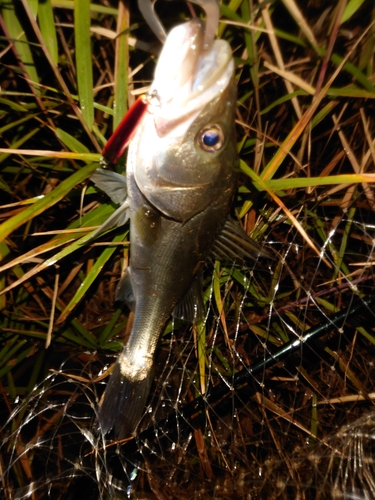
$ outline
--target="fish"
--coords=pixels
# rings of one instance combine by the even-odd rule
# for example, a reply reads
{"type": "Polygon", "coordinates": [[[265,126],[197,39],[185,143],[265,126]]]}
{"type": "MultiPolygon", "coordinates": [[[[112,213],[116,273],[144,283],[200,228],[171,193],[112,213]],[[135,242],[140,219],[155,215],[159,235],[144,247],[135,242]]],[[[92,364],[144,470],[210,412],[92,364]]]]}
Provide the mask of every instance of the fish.
{"type": "Polygon", "coordinates": [[[152,384],[155,353],[163,330],[171,315],[193,322],[203,315],[202,292],[202,268],[211,255],[236,255],[241,253],[255,257],[264,252],[229,215],[236,189],[238,166],[235,120],[237,93],[232,52],[227,40],[214,40],[209,48],[205,43],[204,23],[198,17],[173,28],[168,35],[155,69],[155,76],[148,95],[148,105],[129,145],[125,176],[100,167],[93,175],[91,180],[120,206],[95,234],[130,220],[130,258],[129,265],[117,288],[116,299],[126,302],[135,313],[130,335],[114,366],[98,411],[98,427],[104,435],[112,431],[117,440],[134,434],[143,414],[152,384]]]}

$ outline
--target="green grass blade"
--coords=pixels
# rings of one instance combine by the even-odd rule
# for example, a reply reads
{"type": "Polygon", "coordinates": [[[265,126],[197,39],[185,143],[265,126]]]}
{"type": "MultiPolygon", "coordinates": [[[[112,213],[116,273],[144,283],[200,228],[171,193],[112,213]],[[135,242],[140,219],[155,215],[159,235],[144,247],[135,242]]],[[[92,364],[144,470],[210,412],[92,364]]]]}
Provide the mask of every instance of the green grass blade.
{"type": "Polygon", "coordinates": [[[74,23],[75,33],[76,57],[77,74],[78,90],[81,110],[84,119],[89,129],[92,130],[94,120],[93,87],[92,62],[91,51],[90,26],[90,0],[76,0],[74,3],[74,15],[75,19],[74,23]]]}
{"type": "MultiPolygon", "coordinates": [[[[94,209],[94,210],[83,216],[81,220],[78,219],[68,226],[67,230],[64,234],[59,234],[50,240],[26,252],[0,267],[0,273],[15,266],[20,265],[24,262],[50,251],[55,250],[59,247],[75,239],[77,244],[75,248],[70,253],[80,246],[82,242],[81,238],[85,237],[89,231],[92,231],[92,228],[100,226],[109,216],[113,214],[114,210],[113,206],[104,204],[94,209]],[[70,229],[74,230],[82,228],[82,231],[69,232],[70,229]],[[84,228],[90,228],[89,230],[84,228]]],[[[0,242],[0,260],[6,255],[1,251],[2,247],[0,242]]],[[[69,248],[65,248],[64,251],[67,252],[69,248]]]]}
{"type": "MultiPolygon", "coordinates": [[[[264,182],[271,189],[275,191],[308,187],[313,187],[329,185],[349,184],[359,184],[364,182],[371,183],[375,183],[375,174],[349,174],[345,175],[336,175],[320,177],[293,178],[283,179],[272,179],[264,182]]],[[[262,190],[262,187],[255,182],[254,184],[257,189],[262,190]]],[[[249,173],[248,169],[246,173],[249,173]]]]}
{"type": "Polygon", "coordinates": [[[27,0],[28,3],[30,7],[32,14],[33,12],[34,17],[37,17],[38,13],[39,5],[39,0],[27,0]]]}
{"type": "MultiPolygon", "coordinates": [[[[13,288],[28,280],[35,275],[69,255],[86,244],[91,235],[87,235],[87,230],[81,233],[75,233],[75,237],[80,239],[75,241],[68,246],[64,248],[56,254],[37,265],[26,273],[19,277],[19,279],[0,292],[3,293],[7,292],[13,288]],[[83,236],[80,235],[83,233],[83,236]]],[[[13,266],[13,273],[16,268],[17,270],[17,265],[23,257],[19,257],[8,263],[1,268],[2,271],[13,266]]],[[[38,247],[36,250],[39,254],[51,249],[51,245],[47,244],[44,246],[38,247]]],[[[106,219],[104,210],[100,210],[100,217],[98,225],[106,219]]],[[[54,239],[52,248],[56,248],[62,243],[54,239]]],[[[27,253],[26,258],[30,257],[27,253]]],[[[102,209],[102,206],[96,210],[102,209]]]]}
{"type": "Polygon", "coordinates": [[[89,149],[74,137],[60,128],[56,128],[56,134],[58,137],[69,150],[73,152],[84,153],[89,153],[89,149]]]}
{"type": "MultiPolygon", "coordinates": [[[[34,350],[34,346],[32,346],[27,349],[21,352],[17,357],[12,359],[10,363],[6,364],[1,370],[0,368],[0,379],[11,370],[27,357],[34,350]]],[[[20,340],[22,341],[18,342],[14,349],[14,353],[22,348],[26,342],[26,340],[20,340]]]]}
{"type": "MultiPolygon", "coordinates": [[[[116,246],[110,246],[104,250],[101,255],[96,261],[72,299],[62,312],[60,318],[59,316],[58,322],[63,322],[66,318],[83,298],[90,287],[95,280],[101,273],[104,266],[108,261],[117,248],[116,246]]],[[[123,242],[127,234],[127,230],[126,233],[115,236],[113,240],[115,242],[123,242]]]]}
{"type": "Polygon", "coordinates": [[[110,338],[114,336],[113,330],[114,330],[122,312],[122,308],[118,308],[114,313],[110,321],[109,322],[105,327],[99,337],[98,342],[99,347],[100,347],[107,342],[110,338]]]}
{"type": "Polygon", "coordinates": [[[346,6],[343,14],[341,20],[341,24],[346,22],[348,20],[354,15],[364,2],[366,0],[349,0],[349,1],[346,6]]]}
{"type": "Polygon", "coordinates": [[[31,130],[27,133],[23,135],[18,139],[10,145],[10,148],[9,152],[5,152],[1,154],[0,155],[0,163],[2,163],[5,159],[9,157],[11,148],[12,149],[17,149],[24,143],[40,131],[40,127],[38,127],[31,130]]]}
{"type": "Polygon", "coordinates": [[[128,48],[128,39],[126,31],[129,27],[128,11],[124,8],[122,3],[120,3],[117,31],[118,35],[116,42],[115,78],[114,114],[113,129],[115,129],[125,115],[128,107],[127,103],[128,89],[128,61],[129,57],[128,48]]]}
{"type": "Polygon", "coordinates": [[[7,220],[2,224],[0,226],[0,241],[2,241],[20,226],[40,214],[63,198],[66,194],[80,183],[87,179],[99,166],[97,163],[93,163],[86,166],[77,171],[73,175],[61,182],[59,186],[45,196],[40,200],[31,206],[7,220]]]}
{"type": "Polygon", "coordinates": [[[206,379],[206,323],[204,319],[198,321],[196,327],[197,337],[198,365],[200,391],[203,395],[206,391],[207,384],[206,379]]]}
{"type": "Polygon", "coordinates": [[[2,127],[0,127],[0,136],[5,132],[12,129],[12,128],[16,128],[20,125],[31,119],[35,118],[35,114],[31,114],[17,120],[13,121],[7,124],[2,127]]]}
{"type": "Polygon", "coordinates": [[[15,111],[25,112],[29,111],[27,110],[29,109],[21,104],[14,102],[10,99],[4,98],[5,97],[0,97],[0,102],[1,104],[5,104],[7,106],[11,109],[15,111]]]}
{"type": "Polygon", "coordinates": [[[52,7],[51,0],[44,0],[39,4],[38,17],[41,32],[45,43],[50,53],[52,58],[56,65],[58,64],[58,48],[57,39],[54,21],[53,11],[52,7]]]}
{"type": "MultiPolygon", "coordinates": [[[[98,3],[90,3],[90,11],[93,13],[97,13],[109,15],[116,17],[118,13],[118,9],[113,7],[102,5],[98,3]]],[[[58,8],[74,10],[74,0],[52,0],[52,6],[58,8]]]]}
{"type": "MultiPolygon", "coordinates": [[[[347,60],[343,66],[343,69],[353,76],[370,94],[375,94],[375,87],[367,77],[352,63],[347,60]]],[[[331,59],[338,66],[342,64],[343,58],[336,54],[332,54],[331,59]]]]}
{"type": "MultiPolygon", "coordinates": [[[[242,21],[242,19],[236,12],[240,6],[242,4],[243,0],[231,0],[227,6],[223,4],[222,4],[220,8],[221,10],[221,14],[228,18],[233,20],[236,21],[242,21]]],[[[226,24],[222,23],[219,24],[218,34],[218,38],[222,38],[225,28],[226,28],[226,24]]]]}
{"type": "MultiPolygon", "coordinates": [[[[39,83],[39,78],[35,66],[31,51],[23,28],[20,23],[15,11],[15,2],[10,1],[1,5],[1,13],[8,33],[14,44],[15,49],[18,53],[19,57],[23,64],[23,69],[27,75],[30,82],[39,83]]],[[[34,87],[36,93],[40,93],[38,89],[34,87]]]]}
{"type": "Polygon", "coordinates": [[[371,342],[374,346],[375,344],[375,339],[374,335],[369,334],[367,331],[364,327],[361,326],[357,328],[358,332],[371,342]]]}
{"type": "MultiPolygon", "coordinates": [[[[0,261],[10,256],[11,252],[9,248],[5,243],[6,242],[0,242],[0,261]]],[[[4,273],[0,273],[0,292],[5,288],[6,284],[6,276],[4,273]]],[[[6,298],[3,294],[0,297],[0,311],[4,310],[6,306],[6,298]]]]}

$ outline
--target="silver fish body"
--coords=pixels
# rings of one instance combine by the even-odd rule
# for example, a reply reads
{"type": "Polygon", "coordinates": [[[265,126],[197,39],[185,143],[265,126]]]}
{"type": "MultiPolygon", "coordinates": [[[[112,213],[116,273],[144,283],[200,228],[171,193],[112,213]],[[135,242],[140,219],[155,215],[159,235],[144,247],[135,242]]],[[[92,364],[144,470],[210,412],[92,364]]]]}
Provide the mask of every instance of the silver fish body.
{"type": "Polygon", "coordinates": [[[152,382],[154,355],[160,336],[169,317],[193,285],[226,220],[236,187],[237,153],[235,131],[236,87],[233,74],[233,62],[229,46],[224,41],[216,41],[215,54],[209,54],[202,49],[204,30],[200,21],[193,20],[171,31],[157,67],[153,88],[157,96],[130,145],[127,164],[127,194],[126,205],[130,222],[130,263],[126,277],[119,286],[119,298],[130,298],[135,305],[134,320],[130,336],[114,367],[99,413],[99,424],[103,433],[114,429],[117,438],[125,437],[134,431],[142,415],[152,382]],[[180,30],[169,46],[174,50],[187,51],[180,68],[171,67],[172,76],[163,76],[162,70],[169,56],[168,42],[174,30],[180,30]]]}

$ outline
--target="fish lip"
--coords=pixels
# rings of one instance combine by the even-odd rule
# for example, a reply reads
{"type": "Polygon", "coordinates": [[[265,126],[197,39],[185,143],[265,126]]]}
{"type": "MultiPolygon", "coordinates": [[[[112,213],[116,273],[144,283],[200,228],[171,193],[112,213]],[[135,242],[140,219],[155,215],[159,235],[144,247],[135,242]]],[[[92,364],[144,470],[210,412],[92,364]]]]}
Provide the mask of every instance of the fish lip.
{"type": "Polygon", "coordinates": [[[191,85],[191,79],[196,70],[199,58],[203,50],[204,24],[199,19],[195,18],[190,21],[177,26],[171,30],[157,62],[153,83],[150,89],[150,94],[154,93],[158,95],[160,105],[167,103],[174,99],[184,90],[188,90],[191,85]]]}
{"type": "Polygon", "coordinates": [[[201,53],[193,78],[192,92],[190,99],[195,98],[211,87],[215,83],[216,83],[226,75],[230,77],[232,75],[232,71],[227,75],[230,64],[232,60],[232,53],[229,44],[223,40],[215,40],[210,49],[201,53]]]}
{"type": "Polygon", "coordinates": [[[234,66],[231,48],[226,40],[215,40],[209,49],[204,49],[203,43],[204,37],[204,25],[198,18],[178,26],[171,32],[172,36],[167,42],[160,56],[155,73],[155,78],[149,92],[149,96],[157,96],[151,100],[148,112],[154,115],[154,121],[158,137],[164,136],[184,122],[184,128],[188,126],[209,102],[225,90],[231,79],[234,71],[234,66]]]}

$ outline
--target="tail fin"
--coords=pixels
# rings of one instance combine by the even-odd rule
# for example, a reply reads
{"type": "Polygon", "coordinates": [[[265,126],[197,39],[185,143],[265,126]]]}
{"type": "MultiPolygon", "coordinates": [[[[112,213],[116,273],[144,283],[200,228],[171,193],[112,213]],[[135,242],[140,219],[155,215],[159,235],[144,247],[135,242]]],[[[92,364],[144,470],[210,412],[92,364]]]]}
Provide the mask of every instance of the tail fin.
{"type": "Polygon", "coordinates": [[[115,439],[122,439],[131,435],[135,430],[141,418],[151,387],[153,371],[151,370],[145,379],[141,380],[131,380],[121,374],[119,361],[117,361],[107,386],[103,401],[99,410],[98,417],[98,424],[104,435],[114,429],[115,439]]]}

